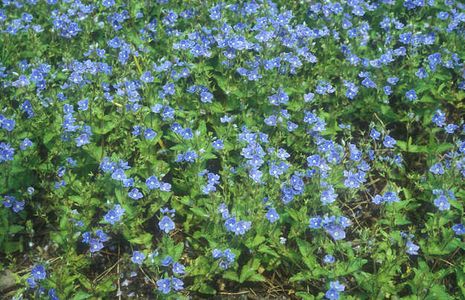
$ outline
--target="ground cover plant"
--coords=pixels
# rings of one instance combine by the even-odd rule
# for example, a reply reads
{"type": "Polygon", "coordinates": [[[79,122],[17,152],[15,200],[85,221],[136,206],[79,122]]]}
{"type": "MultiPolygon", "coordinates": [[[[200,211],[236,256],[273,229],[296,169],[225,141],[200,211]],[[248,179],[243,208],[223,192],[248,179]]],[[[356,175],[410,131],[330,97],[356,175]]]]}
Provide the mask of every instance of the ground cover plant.
{"type": "Polygon", "coordinates": [[[465,182],[465,4],[457,0],[225,1],[1,0],[0,15],[0,295],[6,299],[182,299],[191,298],[390,299],[463,299],[465,294],[464,216],[465,182]]]}

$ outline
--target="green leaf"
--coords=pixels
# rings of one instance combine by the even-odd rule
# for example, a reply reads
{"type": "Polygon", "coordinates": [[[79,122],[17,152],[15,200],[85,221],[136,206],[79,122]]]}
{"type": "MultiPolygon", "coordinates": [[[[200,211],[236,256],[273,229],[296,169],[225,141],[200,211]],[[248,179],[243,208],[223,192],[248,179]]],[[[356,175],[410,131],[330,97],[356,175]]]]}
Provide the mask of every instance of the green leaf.
{"type": "Polygon", "coordinates": [[[297,244],[300,252],[302,256],[303,261],[310,270],[313,270],[317,265],[318,264],[316,259],[314,255],[313,254],[313,248],[311,244],[306,241],[299,239],[297,239],[297,244]]]}

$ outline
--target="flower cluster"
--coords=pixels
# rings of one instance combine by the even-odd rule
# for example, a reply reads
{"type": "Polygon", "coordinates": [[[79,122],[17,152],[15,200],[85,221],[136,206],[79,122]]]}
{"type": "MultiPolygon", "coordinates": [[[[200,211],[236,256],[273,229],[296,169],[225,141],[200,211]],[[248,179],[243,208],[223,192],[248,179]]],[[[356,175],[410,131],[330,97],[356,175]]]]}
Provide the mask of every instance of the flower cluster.
{"type": "Polygon", "coordinates": [[[351,221],[347,218],[343,216],[329,216],[322,217],[319,216],[310,218],[309,223],[309,228],[314,229],[318,229],[322,228],[335,240],[340,240],[346,237],[345,229],[351,225],[351,221]]]}
{"type": "Polygon", "coordinates": [[[184,282],[178,277],[185,275],[185,266],[178,262],[174,262],[172,257],[168,256],[162,260],[161,265],[167,268],[171,266],[171,270],[172,276],[163,278],[158,280],[157,283],[158,289],[161,293],[165,294],[169,294],[172,290],[175,291],[179,291],[184,289],[184,282]]]}
{"type": "Polygon", "coordinates": [[[227,269],[234,263],[236,256],[230,249],[226,249],[223,251],[219,249],[213,249],[212,253],[212,257],[216,260],[219,260],[219,264],[220,268],[225,269],[223,270],[227,269]]]}
{"type": "Polygon", "coordinates": [[[109,240],[109,236],[101,229],[96,229],[94,237],[91,232],[84,232],[82,235],[82,242],[89,245],[89,249],[91,253],[99,252],[102,248],[103,249],[104,245],[103,243],[108,241],[109,240]]]}
{"type": "Polygon", "coordinates": [[[13,212],[17,213],[23,210],[25,205],[25,201],[19,201],[13,196],[5,195],[7,196],[4,196],[3,206],[7,208],[11,208],[13,212]]]}

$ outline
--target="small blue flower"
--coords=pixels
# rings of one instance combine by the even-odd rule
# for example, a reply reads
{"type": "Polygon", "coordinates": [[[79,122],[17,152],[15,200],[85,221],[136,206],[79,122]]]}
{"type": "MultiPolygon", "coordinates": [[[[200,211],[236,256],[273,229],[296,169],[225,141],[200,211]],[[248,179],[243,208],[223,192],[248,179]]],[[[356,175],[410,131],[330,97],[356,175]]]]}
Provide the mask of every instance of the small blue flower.
{"type": "Polygon", "coordinates": [[[143,198],[143,194],[136,188],[133,188],[128,194],[129,197],[135,200],[139,200],[139,199],[143,198]]]}
{"type": "Polygon", "coordinates": [[[217,249],[213,249],[212,252],[212,257],[215,259],[217,259],[223,256],[223,252],[221,250],[217,249]]]}
{"type": "Polygon", "coordinates": [[[15,120],[11,119],[6,119],[6,118],[0,123],[2,127],[2,128],[10,132],[15,128],[15,120]]]}
{"type": "Polygon", "coordinates": [[[204,91],[200,93],[200,98],[201,102],[206,103],[211,103],[213,98],[213,94],[207,91],[204,91]]]}
{"type": "Polygon", "coordinates": [[[375,140],[379,140],[379,139],[381,135],[380,131],[379,133],[375,128],[372,128],[370,132],[370,137],[375,140]]]}
{"type": "Polygon", "coordinates": [[[50,288],[48,292],[49,299],[52,300],[59,300],[59,298],[56,293],[56,290],[54,288],[50,288]]]}
{"type": "Polygon", "coordinates": [[[279,215],[275,209],[274,208],[270,208],[266,214],[266,217],[270,223],[273,223],[279,220],[279,215]]]}
{"type": "Polygon", "coordinates": [[[12,210],[16,213],[17,213],[23,210],[24,208],[25,202],[23,201],[15,201],[12,207],[12,210]]]}
{"type": "Polygon", "coordinates": [[[150,177],[146,179],[146,186],[151,190],[160,188],[160,183],[157,177],[155,176],[150,176],[150,177]]]}
{"type": "Polygon", "coordinates": [[[440,211],[449,210],[450,208],[450,204],[446,196],[444,195],[440,195],[439,197],[434,200],[434,204],[440,211]]]}
{"type": "Polygon", "coordinates": [[[170,293],[171,289],[171,283],[170,279],[164,278],[166,279],[161,279],[157,281],[158,290],[164,294],[166,294],[170,293]]]}
{"type": "Polygon", "coordinates": [[[335,240],[340,240],[345,238],[346,236],[346,234],[344,230],[340,225],[335,224],[331,224],[327,226],[324,226],[325,231],[335,240]]]}
{"type": "Polygon", "coordinates": [[[333,186],[329,186],[328,188],[321,193],[320,200],[321,201],[323,205],[327,205],[333,203],[336,199],[338,195],[335,192],[333,186]]]}
{"type": "Polygon", "coordinates": [[[115,1],[113,0],[103,0],[102,3],[103,6],[107,8],[111,7],[115,5],[115,1]]]}
{"type": "Polygon", "coordinates": [[[329,264],[333,264],[335,261],[335,257],[331,255],[328,254],[324,256],[323,261],[324,263],[329,264]]]}
{"type": "Polygon", "coordinates": [[[388,135],[384,137],[383,145],[387,148],[392,148],[396,145],[397,141],[388,135]]]}
{"type": "Polygon", "coordinates": [[[145,254],[139,251],[134,251],[133,253],[133,257],[132,255],[131,260],[133,263],[141,265],[146,257],[145,254]]]}
{"type": "Polygon", "coordinates": [[[36,281],[35,281],[34,277],[28,277],[26,281],[29,287],[31,288],[35,288],[37,285],[36,281]]]}
{"type": "Polygon", "coordinates": [[[119,181],[123,181],[127,178],[125,173],[123,169],[119,168],[115,170],[114,171],[111,176],[112,179],[119,181]]]}
{"type": "Polygon", "coordinates": [[[314,229],[318,229],[322,227],[322,219],[319,217],[313,217],[315,218],[310,218],[309,223],[309,228],[314,229]]]}
{"type": "Polygon", "coordinates": [[[378,194],[376,195],[372,198],[372,201],[373,203],[378,205],[384,202],[384,200],[383,196],[382,196],[378,194]]]}
{"type": "Polygon", "coordinates": [[[454,124],[447,124],[444,128],[445,132],[449,134],[453,134],[459,127],[458,125],[454,124]]]}
{"type": "Polygon", "coordinates": [[[388,191],[390,192],[386,192],[383,196],[383,200],[388,203],[399,202],[399,198],[397,194],[394,192],[388,191]]]}
{"type": "Polygon", "coordinates": [[[104,216],[104,220],[109,223],[113,225],[121,220],[121,218],[123,215],[125,211],[119,204],[118,204],[114,206],[112,210],[111,210],[106,214],[104,216]]]}
{"type": "Polygon", "coordinates": [[[165,267],[166,267],[172,264],[173,263],[173,259],[172,257],[168,255],[169,256],[167,256],[161,261],[161,265],[165,267]]]}
{"type": "Polygon", "coordinates": [[[454,231],[456,235],[464,235],[465,233],[465,226],[463,224],[459,223],[460,224],[456,224],[452,226],[452,230],[454,231]]]}
{"type": "Polygon", "coordinates": [[[150,140],[151,140],[157,136],[157,133],[152,129],[149,128],[144,131],[144,135],[145,139],[150,140]]]}
{"type": "Polygon", "coordinates": [[[163,232],[168,233],[171,231],[175,229],[175,225],[173,221],[167,216],[164,216],[159,222],[158,224],[160,228],[160,230],[165,231],[163,232]]]}
{"type": "Polygon", "coordinates": [[[443,165],[441,163],[438,163],[434,164],[434,165],[430,167],[429,171],[434,174],[437,175],[443,175],[445,171],[443,165]]]}
{"type": "Polygon", "coordinates": [[[173,273],[181,275],[185,274],[185,266],[179,263],[180,262],[175,262],[177,263],[174,263],[172,269],[173,273]]]}
{"type": "Polygon", "coordinates": [[[340,293],[341,292],[345,290],[345,286],[339,283],[339,281],[331,281],[330,284],[330,288],[325,294],[326,299],[335,300],[339,299],[340,293]]]}
{"type": "Polygon", "coordinates": [[[26,138],[21,142],[20,147],[20,149],[23,151],[32,146],[33,145],[32,141],[27,138],[26,138]]]}
{"type": "Polygon", "coordinates": [[[90,143],[89,136],[88,134],[81,134],[75,139],[76,145],[77,147],[81,147],[85,145],[90,143]]]}
{"type": "Polygon", "coordinates": [[[446,118],[445,113],[438,109],[435,113],[432,118],[432,122],[436,124],[436,126],[441,127],[445,126],[446,118]]]}
{"type": "Polygon", "coordinates": [[[413,101],[417,99],[418,98],[416,93],[415,90],[412,89],[412,90],[407,91],[406,93],[406,97],[409,101],[413,101]]]}
{"type": "Polygon", "coordinates": [[[174,277],[173,277],[171,281],[172,288],[176,291],[182,290],[184,287],[184,283],[181,279],[174,277]]]}
{"type": "Polygon", "coordinates": [[[95,231],[95,233],[98,238],[101,242],[105,242],[109,240],[109,237],[103,230],[99,229],[95,231]]]}
{"type": "Polygon", "coordinates": [[[83,111],[87,111],[88,107],[88,99],[84,99],[79,101],[78,102],[78,110],[83,111]]]}
{"type": "Polygon", "coordinates": [[[90,248],[90,252],[92,253],[100,251],[104,246],[102,242],[98,239],[93,239],[93,238],[89,240],[90,248]]]}
{"type": "Polygon", "coordinates": [[[410,240],[406,242],[406,253],[410,255],[418,255],[418,251],[420,248],[419,246],[415,244],[410,240]]]}
{"type": "Polygon", "coordinates": [[[224,147],[224,145],[223,140],[219,139],[218,139],[214,141],[213,141],[212,145],[215,150],[222,150],[224,147]]]}
{"type": "Polygon", "coordinates": [[[338,291],[334,289],[330,288],[325,294],[325,297],[330,300],[335,300],[339,299],[340,296],[338,291]]]}
{"type": "Polygon", "coordinates": [[[31,272],[32,277],[36,280],[42,280],[46,278],[46,271],[44,266],[42,265],[35,265],[31,272]]]}

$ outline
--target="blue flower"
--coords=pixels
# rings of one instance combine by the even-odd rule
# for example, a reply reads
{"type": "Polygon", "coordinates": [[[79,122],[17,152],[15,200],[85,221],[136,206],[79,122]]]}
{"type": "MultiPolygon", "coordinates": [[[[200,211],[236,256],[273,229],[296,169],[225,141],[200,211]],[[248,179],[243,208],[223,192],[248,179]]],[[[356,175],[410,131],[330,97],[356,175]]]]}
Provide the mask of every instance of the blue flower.
{"type": "Polygon", "coordinates": [[[331,281],[330,284],[330,289],[325,293],[325,297],[330,300],[335,300],[339,299],[340,295],[340,292],[344,291],[345,288],[344,285],[340,284],[339,281],[331,281]]]}
{"type": "Polygon", "coordinates": [[[339,292],[334,289],[330,289],[325,293],[325,297],[330,300],[335,300],[339,299],[339,292]]]}
{"type": "Polygon", "coordinates": [[[100,251],[104,246],[102,242],[98,239],[95,239],[93,238],[89,240],[90,248],[90,252],[92,253],[100,251]]]}
{"type": "Polygon", "coordinates": [[[160,230],[165,231],[163,232],[168,233],[171,231],[175,229],[175,225],[173,221],[167,216],[163,216],[163,218],[159,221],[158,225],[159,225],[160,230]]]}
{"type": "Polygon", "coordinates": [[[394,139],[388,135],[384,137],[383,145],[387,148],[393,148],[396,144],[397,143],[395,139],[394,139]]]}
{"type": "Polygon", "coordinates": [[[161,185],[157,177],[155,176],[150,176],[150,177],[146,179],[146,186],[151,190],[160,188],[160,184],[161,185]]]}
{"type": "Polygon", "coordinates": [[[274,208],[270,208],[266,214],[266,217],[270,223],[273,223],[279,220],[279,215],[275,209],[274,208]]]}
{"type": "Polygon", "coordinates": [[[381,135],[380,131],[379,133],[375,128],[372,128],[370,132],[370,137],[375,140],[379,140],[379,139],[381,135]]]}
{"type": "Polygon", "coordinates": [[[131,260],[133,263],[141,265],[146,257],[145,254],[139,251],[134,251],[133,253],[133,257],[132,255],[131,260]]]}
{"type": "Polygon", "coordinates": [[[229,249],[222,251],[218,249],[214,249],[212,252],[212,255],[214,259],[220,259],[219,264],[220,268],[224,269],[224,270],[229,268],[234,262],[236,255],[229,249]]]}
{"type": "Polygon", "coordinates": [[[129,197],[135,200],[139,200],[139,199],[143,198],[143,194],[136,188],[133,188],[128,194],[129,197]]]}
{"type": "Polygon", "coordinates": [[[12,207],[12,210],[16,213],[17,213],[23,210],[24,208],[25,202],[23,201],[15,201],[12,207]]]}
{"type": "Polygon", "coordinates": [[[115,170],[114,171],[111,176],[112,179],[119,181],[123,181],[127,178],[123,169],[119,168],[115,170]]]}
{"type": "Polygon", "coordinates": [[[2,120],[0,124],[1,124],[2,128],[10,132],[15,128],[15,120],[11,119],[6,119],[6,118],[2,120]]]}
{"type": "Polygon", "coordinates": [[[440,211],[449,210],[450,208],[450,204],[446,196],[444,195],[440,195],[439,197],[434,200],[434,204],[440,211]]]}
{"type": "Polygon", "coordinates": [[[429,171],[434,174],[437,175],[443,175],[444,173],[444,168],[442,164],[441,163],[438,163],[434,164],[434,165],[430,167],[429,171]]]}
{"type": "Polygon", "coordinates": [[[325,231],[335,240],[340,240],[345,238],[346,236],[344,229],[339,225],[335,224],[331,224],[327,226],[324,226],[325,231]]]}
{"type": "Polygon", "coordinates": [[[111,210],[106,214],[104,216],[104,220],[109,223],[113,225],[121,220],[121,218],[123,215],[125,211],[119,204],[118,204],[114,206],[112,210],[111,210]]]}
{"type": "Polygon", "coordinates": [[[26,281],[29,287],[31,288],[35,288],[37,285],[36,281],[35,281],[34,277],[28,277],[26,281]]]}
{"type": "Polygon", "coordinates": [[[4,198],[3,205],[8,208],[11,208],[16,200],[16,198],[15,197],[6,195],[5,197],[4,195],[4,198]]]}
{"type": "Polygon", "coordinates": [[[335,192],[333,186],[329,186],[328,188],[321,193],[320,200],[321,201],[323,205],[327,205],[333,203],[336,199],[338,195],[335,192]]]}
{"type": "Polygon", "coordinates": [[[114,4],[115,6],[115,1],[113,0],[103,0],[102,3],[103,6],[107,8],[112,7],[114,4]]]}
{"type": "Polygon", "coordinates": [[[230,249],[226,249],[223,253],[223,254],[227,261],[232,262],[234,261],[236,256],[230,249]]]}
{"type": "Polygon", "coordinates": [[[441,63],[441,54],[439,53],[435,53],[428,56],[429,65],[431,70],[434,71],[436,70],[436,66],[441,63]]]}
{"type": "Polygon", "coordinates": [[[173,277],[171,281],[172,288],[176,291],[182,290],[184,287],[184,283],[181,279],[174,277],[173,277]]]}
{"type": "Polygon", "coordinates": [[[436,125],[436,126],[441,127],[445,126],[446,116],[445,118],[445,113],[438,109],[435,113],[432,118],[433,123],[437,124],[436,125]]]}
{"type": "Polygon", "coordinates": [[[408,240],[406,244],[406,253],[410,255],[418,255],[418,251],[420,248],[419,246],[415,244],[410,240],[408,240]]]}
{"type": "Polygon", "coordinates": [[[142,79],[140,80],[146,83],[150,83],[154,81],[154,77],[152,75],[150,71],[147,71],[142,74],[140,79],[142,79]]]}
{"type": "Polygon", "coordinates": [[[322,227],[322,219],[319,217],[313,217],[315,218],[310,218],[309,223],[309,228],[314,229],[318,229],[322,227]]]}
{"type": "Polygon", "coordinates": [[[307,157],[307,163],[309,167],[319,167],[320,165],[320,161],[321,159],[319,155],[312,155],[307,157]]]}
{"type": "Polygon", "coordinates": [[[215,150],[220,150],[224,148],[224,144],[223,140],[219,139],[218,139],[214,141],[213,141],[212,145],[215,150]]]}
{"type": "Polygon", "coordinates": [[[0,143],[0,163],[2,162],[9,161],[13,160],[14,156],[14,151],[16,150],[9,145],[10,144],[5,143],[1,142],[3,143],[0,143]]]}
{"type": "Polygon", "coordinates": [[[84,133],[84,134],[79,135],[75,140],[76,144],[77,147],[81,147],[85,145],[90,143],[89,136],[89,135],[84,133]]]}
{"type": "Polygon", "coordinates": [[[95,231],[95,233],[100,241],[103,242],[105,242],[109,240],[109,237],[108,236],[103,230],[99,229],[95,231]]]}
{"type": "Polygon", "coordinates": [[[383,200],[388,203],[399,202],[399,200],[398,196],[395,192],[391,192],[389,191],[390,192],[385,192],[385,194],[383,196],[383,200]]]}
{"type": "Polygon", "coordinates": [[[464,235],[465,233],[465,226],[463,224],[459,223],[460,224],[456,224],[452,226],[452,229],[456,235],[464,235]]]}
{"type": "Polygon", "coordinates": [[[165,267],[166,267],[172,264],[173,263],[173,259],[172,257],[168,255],[169,256],[167,256],[161,261],[161,265],[165,267]]]}
{"type": "Polygon", "coordinates": [[[151,140],[157,136],[157,134],[153,129],[147,128],[146,130],[145,128],[144,135],[145,139],[150,140],[151,140]]]}
{"type": "Polygon", "coordinates": [[[32,146],[33,145],[32,141],[27,138],[26,138],[21,142],[20,147],[20,149],[23,151],[32,146]]]}
{"type": "Polygon", "coordinates": [[[411,101],[413,101],[417,99],[417,96],[415,90],[412,89],[412,90],[407,91],[406,94],[406,98],[411,101]]]}
{"type": "Polygon", "coordinates": [[[223,252],[221,250],[217,249],[213,249],[212,251],[212,255],[214,259],[217,259],[223,256],[223,252]]]}
{"type": "Polygon", "coordinates": [[[454,124],[447,124],[444,128],[445,132],[449,134],[453,134],[459,127],[458,125],[454,124]]]}
{"type": "Polygon", "coordinates": [[[324,256],[323,261],[324,263],[329,264],[333,264],[335,261],[335,257],[331,255],[328,254],[324,256]]]}
{"type": "Polygon", "coordinates": [[[171,283],[170,279],[164,278],[166,279],[159,279],[157,282],[157,284],[158,290],[164,294],[166,294],[170,293],[171,289],[171,283]]]}
{"type": "Polygon", "coordinates": [[[175,262],[177,263],[174,263],[172,269],[173,273],[182,275],[185,274],[185,266],[179,263],[180,262],[175,262]]]}
{"type": "Polygon", "coordinates": [[[200,93],[200,98],[201,102],[206,103],[211,103],[213,98],[213,94],[207,91],[204,91],[200,93]]]}
{"type": "Polygon", "coordinates": [[[46,271],[44,266],[42,265],[35,265],[31,272],[32,277],[36,280],[42,280],[46,278],[46,271]]]}
{"type": "Polygon", "coordinates": [[[59,300],[59,298],[56,294],[56,290],[54,288],[50,288],[48,292],[49,299],[52,300],[59,300]]]}
{"type": "Polygon", "coordinates": [[[78,102],[78,110],[82,111],[86,111],[88,108],[88,99],[84,99],[79,101],[78,102]]]}
{"type": "Polygon", "coordinates": [[[384,202],[383,196],[382,196],[378,194],[376,195],[372,198],[372,201],[373,203],[378,205],[382,203],[383,202],[384,202]]]}

